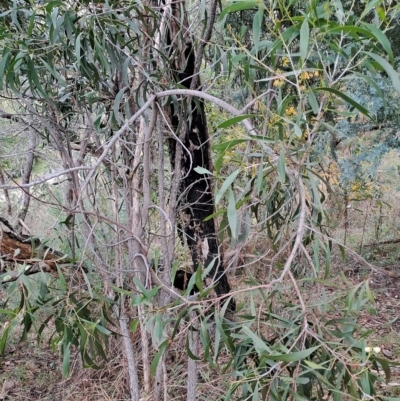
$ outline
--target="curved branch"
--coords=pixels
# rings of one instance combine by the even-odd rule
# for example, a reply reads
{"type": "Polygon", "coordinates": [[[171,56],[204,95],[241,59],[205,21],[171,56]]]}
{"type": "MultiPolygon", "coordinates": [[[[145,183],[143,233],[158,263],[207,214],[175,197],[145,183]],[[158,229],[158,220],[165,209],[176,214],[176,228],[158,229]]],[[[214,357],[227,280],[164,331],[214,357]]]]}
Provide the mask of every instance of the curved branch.
{"type": "MultiPolygon", "coordinates": [[[[201,91],[188,89],[172,89],[170,90],[162,91],[155,94],[151,95],[144,105],[126,121],[124,125],[118,130],[103,148],[103,151],[93,166],[87,167],[82,166],[68,169],[61,172],[50,175],[40,180],[26,184],[15,186],[6,185],[6,186],[1,185],[0,189],[19,189],[23,187],[25,188],[43,183],[51,179],[70,172],[81,170],[91,170],[81,188],[81,194],[89,182],[98,168],[106,157],[109,152],[120,137],[135,121],[138,118],[153,104],[156,99],[161,99],[170,96],[179,95],[197,97],[208,101],[218,106],[227,111],[234,116],[239,116],[243,114],[242,111],[237,109],[233,106],[221,99],[201,91]]],[[[258,135],[258,131],[253,126],[250,119],[242,120],[242,123],[250,136],[258,135]]],[[[261,144],[263,149],[272,160],[273,161],[277,160],[278,156],[274,150],[263,142],[261,144]]],[[[249,108],[246,105],[242,110],[249,108]]]]}

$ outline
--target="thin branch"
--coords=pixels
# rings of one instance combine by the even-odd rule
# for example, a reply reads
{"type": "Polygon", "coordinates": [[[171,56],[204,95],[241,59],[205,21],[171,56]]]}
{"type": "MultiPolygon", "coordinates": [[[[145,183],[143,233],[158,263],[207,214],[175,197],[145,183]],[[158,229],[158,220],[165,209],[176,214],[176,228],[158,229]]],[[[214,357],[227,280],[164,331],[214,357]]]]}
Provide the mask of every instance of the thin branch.
{"type": "Polygon", "coordinates": [[[94,168],[91,166],[78,166],[80,167],[75,167],[62,170],[51,174],[47,174],[38,180],[32,181],[29,183],[24,184],[6,185],[0,185],[0,189],[7,190],[15,190],[23,188],[27,188],[42,184],[53,179],[61,176],[66,175],[71,172],[83,170],[91,170],[94,168]]]}
{"type": "MultiPolygon", "coordinates": [[[[30,180],[34,162],[35,151],[36,145],[36,134],[31,131],[29,141],[29,148],[27,152],[27,156],[22,177],[22,184],[28,184],[30,180]]],[[[29,188],[22,191],[22,196],[21,207],[17,217],[17,223],[15,227],[15,231],[20,234],[22,233],[22,225],[20,220],[24,221],[28,212],[31,197],[29,192],[29,188]]]]}
{"type": "Polygon", "coordinates": [[[199,74],[203,57],[205,47],[208,43],[211,37],[215,22],[216,13],[216,9],[218,1],[216,0],[212,0],[210,4],[210,8],[208,18],[208,23],[203,37],[198,45],[194,70],[190,87],[192,90],[197,88],[199,81],[199,74]]]}
{"type": "Polygon", "coordinates": [[[143,148],[143,177],[142,181],[143,189],[143,206],[141,219],[142,227],[143,229],[147,221],[148,217],[148,213],[150,205],[150,162],[150,142],[153,130],[154,130],[158,115],[158,107],[153,107],[152,117],[149,125],[146,129],[145,132],[143,148]]]}

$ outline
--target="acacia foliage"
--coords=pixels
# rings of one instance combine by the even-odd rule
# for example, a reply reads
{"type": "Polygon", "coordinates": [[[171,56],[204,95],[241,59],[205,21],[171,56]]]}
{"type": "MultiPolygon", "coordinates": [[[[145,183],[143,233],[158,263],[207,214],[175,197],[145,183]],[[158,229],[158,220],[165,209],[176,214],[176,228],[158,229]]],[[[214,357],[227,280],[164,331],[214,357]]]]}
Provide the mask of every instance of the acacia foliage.
{"type": "MultiPolygon", "coordinates": [[[[188,306],[202,317],[192,330],[199,333],[202,349],[198,355],[188,345],[192,333],[189,329],[185,351],[193,361],[201,360],[221,375],[228,373],[236,378],[229,386],[222,386],[225,399],[303,399],[332,397],[336,400],[376,395],[379,370],[390,380],[389,362],[364,349],[369,332],[357,326],[352,314],[374,298],[366,282],[350,290],[345,298],[323,297],[330,283],[332,243],[326,197],[332,194],[330,176],[325,174],[328,149],[326,138],[333,147],[341,138],[341,122],[360,115],[373,122],[377,112],[348,92],[348,81],[356,78],[374,89],[385,105],[380,79],[386,73],[394,90],[400,89],[390,42],[384,33],[394,22],[398,7],[390,2],[368,0],[356,14],[353,3],[329,2],[302,2],[282,1],[275,4],[252,1],[230,3],[221,10],[205,58],[203,75],[208,78],[201,93],[185,91],[173,78],[175,60],[184,55],[185,33],[182,26],[177,31],[174,46],[162,36],[168,6],[126,1],[114,3],[44,1],[40,3],[8,2],[0,21],[2,56],[0,63],[1,88],[26,114],[47,147],[56,150],[70,181],[52,204],[61,212],[61,221],[70,233],[70,250],[77,260],[85,260],[93,274],[82,273],[86,292],[70,292],[60,269],[57,295],[40,275],[38,288],[21,272],[20,279],[21,301],[19,309],[4,311],[11,321],[0,342],[1,352],[20,314],[24,316],[25,334],[34,327],[35,311],[44,310],[49,320],[55,316],[56,332],[51,344],[62,346],[64,374],[68,374],[71,344],[79,347],[85,366],[97,367],[113,324],[108,307],[121,317],[128,297],[134,314],[131,330],[141,329],[142,354],[133,355],[144,364],[144,379],[130,395],[156,390],[157,372],[178,332],[186,310],[173,320],[155,297],[169,282],[151,286],[148,277],[151,256],[156,269],[169,275],[177,269],[174,227],[178,226],[176,210],[167,205],[180,197],[173,174],[164,165],[165,132],[176,139],[180,132],[171,130],[167,110],[189,107],[188,96],[202,97],[230,115],[220,121],[219,130],[236,130],[236,137],[223,139],[215,146],[215,171],[196,170],[216,178],[215,203],[220,206],[213,217],[221,217],[220,234],[238,251],[256,237],[266,238],[272,249],[261,249],[259,264],[267,260],[263,277],[248,278],[250,286],[237,295],[242,313],[233,320],[225,318],[225,309],[214,312],[213,320],[202,315],[203,298],[211,291],[202,284],[210,266],[192,276],[188,292],[196,285],[201,300],[188,306]],[[150,127],[156,109],[162,116],[156,138],[150,140],[142,127],[150,127]],[[222,82],[235,93],[213,91],[222,82]],[[100,290],[92,285],[98,273],[104,281],[100,290]],[[105,297],[100,293],[103,287],[114,290],[113,296],[105,297]],[[146,170],[152,157],[157,177],[146,170]],[[153,209],[162,212],[147,216],[150,201],[153,209]],[[220,368],[218,361],[228,354],[227,362],[220,368]],[[148,352],[147,336],[151,336],[153,348],[148,352]],[[340,318],[329,317],[333,310],[340,318]],[[121,244],[128,242],[128,252],[121,244]]],[[[209,16],[204,3],[192,5],[203,25],[193,26],[193,34],[203,30],[209,16]]],[[[135,379],[135,360],[129,373],[135,379]]],[[[39,337],[45,328],[44,323],[38,327],[39,337]]]]}

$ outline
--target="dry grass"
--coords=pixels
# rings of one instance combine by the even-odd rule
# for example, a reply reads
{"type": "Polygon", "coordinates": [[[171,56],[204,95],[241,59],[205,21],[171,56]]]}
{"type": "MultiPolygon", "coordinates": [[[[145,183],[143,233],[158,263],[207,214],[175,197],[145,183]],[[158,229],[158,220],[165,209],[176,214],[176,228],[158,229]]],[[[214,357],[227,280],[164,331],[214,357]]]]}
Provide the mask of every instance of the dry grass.
{"type": "MultiPolygon", "coordinates": [[[[128,394],[126,364],[120,339],[112,337],[108,351],[109,359],[101,370],[81,369],[77,350],[72,363],[71,376],[64,379],[61,374],[61,358],[58,351],[53,352],[45,341],[38,348],[33,335],[29,337],[29,341],[22,344],[18,343],[20,333],[17,331],[8,343],[5,357],[0,359],[0,400],[15,401],[37,400],[50,401],[89,401],[128,400],[128,394]]],[[[400,248],[398,244],[378,245],[383,241],[400,239],[400,187],[397,170],[400,163],[397,153],[393,151],[387,155],[380,168],[379,179],[382,190],[381,205],[372,199],[351,203],[348,216],[347,245],[360,253],[374,264],[389,267],[400,272],[400,248]]],[[[350,257],[344,262],[337,250],[332,258],[332,275],[338,275],[343,272],[351,283],[355,284],[368,279],[374,294],[376,302],[365,307],[357,316],[358,324],[364,328],[374,330],[370,338],[371,346],[380,346],[384,357],[393,361],[400,362],[400,279],[394,279],[367,270],[350,257]]],[[[170,346],[167,360],[169,401],[186,400],[186,374],[185,337],[182,332],[170,346]]],[[[212,368],[207,364],[199,363],[198,400],[215,400],[223,398],[231,380],[228,374],[223,375],[218,367],[212,368]]],[[[381,387],[381,394],[392,397],[400,397],[400,368],[394,367],[390,384],[381,387]]],[[[266,280],[265,267],[262,260],[248,267],[255,278],[261,282],[266,280]]],[[[248,254],[262,254],[265,250],[265,240],[260,243],[255,241],[253,247],[246,250],[248,254]]],[[[237,274],[233,280],[235,288],[245,287],[247,274],[237,274]]],[[[344,223],[343,218],[334,234],[335,239],[344,239],[344,223]]],[[[220,366],[229,360],[221,355],[220,366]]],[[[244,258],[241,262],[253,262],[255,258],[244,258]]],[[[0,300],[6,294],[0,288],[0,300]]],[[[50,327],[45,336],[51,337],[50,327]]],[[[247,300],[246,295],[241,295],[243,301],[247,300]]]]}

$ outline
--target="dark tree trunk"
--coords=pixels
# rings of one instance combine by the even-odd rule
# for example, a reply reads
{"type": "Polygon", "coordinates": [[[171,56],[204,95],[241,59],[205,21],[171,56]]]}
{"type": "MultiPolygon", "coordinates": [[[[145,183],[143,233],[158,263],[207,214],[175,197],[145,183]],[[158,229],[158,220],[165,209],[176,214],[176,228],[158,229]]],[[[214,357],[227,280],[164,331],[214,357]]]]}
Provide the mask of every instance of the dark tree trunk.
{"type": "MultiPolygon", "coordinates": [[[[214,259],[214,264],[208,277],[216,281],[215,290],[218,296],[230,293],[230,286],[224,270],[223,259],[214,219],[204,220],[214,213],[214,200],[212,188],[212,180],[210,176],[198,174],[194,169],[200,166],[212,172],[211,151],[203,100],[192,100],[185,110],[182,102],[177,111],[171,105],[172,123],[177,135],[181,138],[185,148],[182,153],[181,168],[182,181],[180,206],[182,211],[180,224],[184,233],[191,253],[194,269],[196,270],[200,262],[206,268],[214,259]]],[[[195,66],[195,56],[192,38],[187,36],[187,32],[181,30],[179,35],[170,35],[174,37],[183,36],[184,40],[182,55],[177,63],[176,48],[171,52],[175,54],[173,65],[175,73],[174,78],[176,82],[189,89],[191,84],[195,66]]],[[[176,140],[169,139],[171,162],[175,169],[176,140]]],[[[232,298],[229,305],[230,310],[235,310],[235,303],[232,298]]],[[[178,13],[179,4],[174,11],[178,13]]],[[[176,14],[176,22],[180,20],[176,14]]]]}

